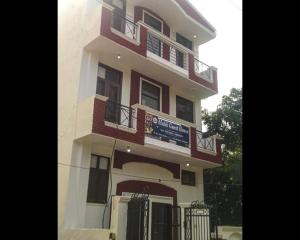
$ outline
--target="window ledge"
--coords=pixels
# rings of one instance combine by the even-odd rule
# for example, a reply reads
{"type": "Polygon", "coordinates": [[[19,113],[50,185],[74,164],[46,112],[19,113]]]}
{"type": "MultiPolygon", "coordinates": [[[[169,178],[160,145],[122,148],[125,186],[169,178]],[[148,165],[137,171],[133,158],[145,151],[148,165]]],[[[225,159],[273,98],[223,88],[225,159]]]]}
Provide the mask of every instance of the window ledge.
{"type": "Polygon", "coordinates": [[[111,127],[124,131],[135,134],[137,131],[136,129],[132,128],[130,128],[120,125],[106,121],[104,121],[105,125],[106,126],[111,127]]]}

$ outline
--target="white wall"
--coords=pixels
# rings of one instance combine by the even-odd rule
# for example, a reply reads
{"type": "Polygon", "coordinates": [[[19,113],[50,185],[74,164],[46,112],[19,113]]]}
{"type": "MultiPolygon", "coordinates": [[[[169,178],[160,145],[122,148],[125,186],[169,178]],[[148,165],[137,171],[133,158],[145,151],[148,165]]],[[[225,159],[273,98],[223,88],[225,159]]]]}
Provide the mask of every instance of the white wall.
{"type": "MultiPolygon", "coordinates": [[[[172,188],[177,191],[177,199],[178,203],[185,202],[190,202],[194,200],[198,200],[202,201],[204,199],[203,190],[203,169],[199,167],[186,167],[185,165],[181,165],[181,169],[185,169],[191,171],[196,171],[196,187],[190,186],[182,185],[180,179],[174,179],[172,173],[165,169],[155,165],[144,163],[132,162],[123,165],[123,169],[112,169],[112,195],[116,195],[116,187],[118,183],[129,180],[136,180],[153,182],[162,184],[172,188]],[[160,183],[158,179],[162,180],[160,183]]],[[[97,227],[102,226],[102,217],[103,211],[105,204],[90,204],[85,202],[81,203],[86,205],[85,220],[84,228],[93,228],[97,227]]],[[[92,145],[92,153],[102,155],[109,157],[111,156],[111,149],[105,148],[99,145],[92,145]]],[[[106,219],[105,228],[109,227],[108,226],[108,221],[110,209],[110,205],[107,206],[106,213],[106,219]]],[[[109,188],[108,192],[110,192],[110,183],[109,188]]],[[[113,165],[113,161],[111,164],[113,165]]]]}
{"type": "MultiPolygon", "coordinates": [[[[89,41],[99,35],[101,12],[101,5],[98,1],[84,0],[73,0],[71,1],[65,0],[59,2],[58,17],[58,229],[59,235],[66,227],[70,227],[83,224],[79,221],[66,223],[65,218],[69,219],[70,213],[65,210],[68,205],[68,195],[75,194],[72,192],[69,193],[69,183],[81,178],[83,173],[77,171],[70,166],[73,160],[74,156],[73,152],[77,152],[77,146],[72,147],[75,134],[77,103],[79,92],[80,79],[86,77],[85,66],[82,62],[86,60],[89,62],[89,56],[85,54],[83,48],[89,41]],[[83,67],[81,72],[81,65],[83,67]]],[[[80,215],[82,213],[81,206],[79,208],[80,215]]],[[[83,90],[85,95],[87,90],[83,90]]],[[[74,207],[78,207],[75,203],[74,207]]]]}
{"type": "MultiPolygon", "coordinates": [[[[86,201],[89,167],[89,156],[92,151],[90,145],[82,143],[74,143],[76,125],[77,107],[78,102],[87,98],[95,94],[96,90],[97,71],[98,61],[106,63],[100,56],[85,51],[84,48],[90,41],[96,38],[99,34],[101,19],[101,0],[73,0],[71,1],[64,1],[63,7],[59,8],[58,23],[58,136],[58,227],[59,235],[65,229],[85,227],[92,226],[97,226],[98,222],[88,222],[86,214],[95,213],[95,216],[88,219],[99,219],[97,215],[101,215],[100,210],[97,212],[93,206],[87,206],[86,201]]],[[[189,199],[195,199],[199,198],[203,195],[202,184],[198,183],[197,188],[183,187],[180,183],[176,182],[161,182],[164,184],[179,190],[178,201],[185,201],[189,193],[189,199]]],[[[128,106],[130,93],[130,69],[120,65],[117,62],[109,65],[123,71],[122,96],[121,103],[128,106]]],[[[128,179],[141,179],[141,176],[133,177],[128,177],[113,174],[113,184],[128,179]]],[[[128,14],[133,15],[133,7],[128,4],[128,14]]],[[[102,149],[99,153],[104,154],[110,154],[102,149]]],[[[199,173],[199,179],[202,179],[202,174],[199,173]]],[[[171,101],[171,109],[175,108],[171,101]]],[[[160,177],[168,178],[167,174],[160,177]]],[[[113,194],[115,191],[115,186],[113,186],[113,194]]],[[[96,208],[101,208],[101,206],[96,206],[96,208]]]]}

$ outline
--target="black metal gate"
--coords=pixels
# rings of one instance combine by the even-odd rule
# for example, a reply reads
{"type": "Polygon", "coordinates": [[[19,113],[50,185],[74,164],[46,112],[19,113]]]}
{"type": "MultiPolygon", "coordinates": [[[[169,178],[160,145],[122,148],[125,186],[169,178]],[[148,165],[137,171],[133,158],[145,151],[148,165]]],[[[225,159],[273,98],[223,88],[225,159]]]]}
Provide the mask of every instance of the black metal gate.
{"type": "Polygon", "coordinates": [[[147,195],[143,195],[139,196],[138,194],[133,194],[131,197],[130,201],[128,203],[127,226],[126,236],[126,240],[148,240],[148,235],[149,215],[149,202],[148,197],[147,195]]]}
{"type": "Polygon", "coordinates": [[[181,240],[181,208],[178,206],[172,206],[172,240],[181,240]]]}
{"type": "Polygon", "coordinates": [[[213,208],[198,201],[194,201],[196,202],[192,202],[191,207],[185,208],[184,211],[185,219],[184,223],[185,231],[185,240],[218,240],[217,223],[217,217],[215,213],[213,208]]]}

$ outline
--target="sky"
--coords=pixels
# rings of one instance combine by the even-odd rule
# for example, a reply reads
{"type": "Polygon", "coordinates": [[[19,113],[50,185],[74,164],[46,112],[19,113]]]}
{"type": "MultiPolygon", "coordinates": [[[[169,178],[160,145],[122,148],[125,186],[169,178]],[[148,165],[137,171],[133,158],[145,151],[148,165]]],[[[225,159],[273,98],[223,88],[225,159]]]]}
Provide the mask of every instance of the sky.
{"type": "Polygon", "coordinates": [[[204,44],[199,47],[199,60],[209,65],[215,66],[218,70],[218,94],[210,97],[202,101],[202,107],[210,111],[214,111],[221,102],[223,95],[228,95],[233,87],[238,88],[242,88],[242,0],[189,0],[198,10],[216,29],[216,38],[204,44]]]}

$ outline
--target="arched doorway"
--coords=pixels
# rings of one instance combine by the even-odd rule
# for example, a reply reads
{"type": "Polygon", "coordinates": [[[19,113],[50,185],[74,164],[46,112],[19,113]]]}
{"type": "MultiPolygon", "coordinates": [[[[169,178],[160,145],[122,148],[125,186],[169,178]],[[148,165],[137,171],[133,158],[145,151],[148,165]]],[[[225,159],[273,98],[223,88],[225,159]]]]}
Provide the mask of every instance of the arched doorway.
{"type": "MultiPolygon", "coordinates": [[[[149,221],[148,228],[151,235],[151,239],[162,240],[171,240],[173,235],[177,237],[180,226],[175,226],[172,218],[174,219],[180,216],[174,209],[178,210],[177,207],[177,191],[172,188],[159,183],[132,180],[128,180],[117,184],[117,188],[116,195],[122,195],[122,193],[146,193],[150,195],[155,196],[169,197],[169,203],[157,201],[150,200],[149,208],[149,221]]],[[[128,209],[127,218],[132,219],[129,211],[128,209]]],[[[137,222],[136,225],[140,225],[137,222]]],[[[180,223],[180,220],[177,222],[180,223]]]]}

